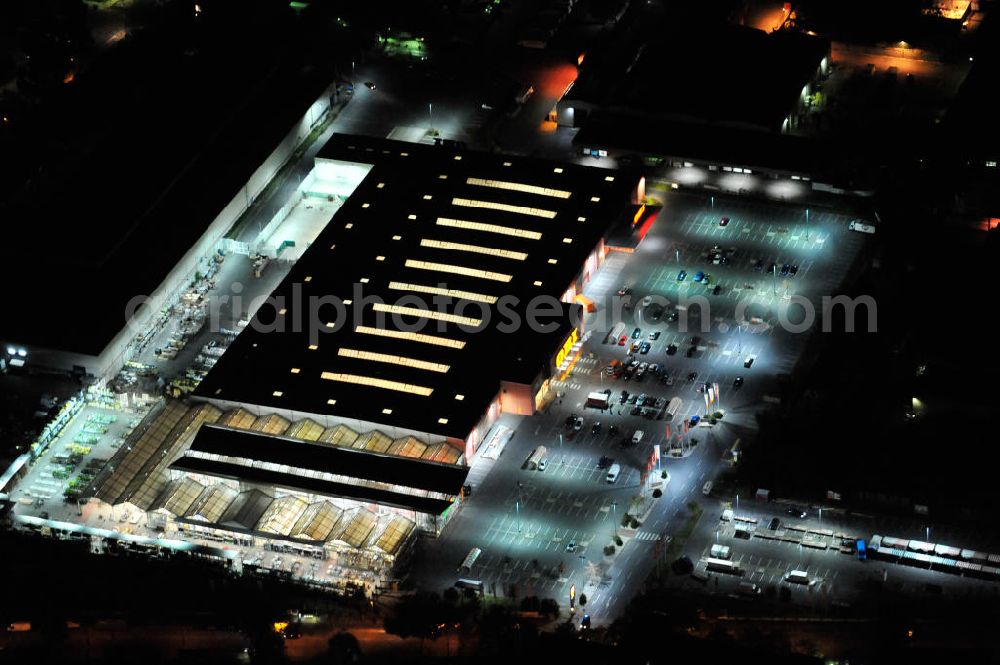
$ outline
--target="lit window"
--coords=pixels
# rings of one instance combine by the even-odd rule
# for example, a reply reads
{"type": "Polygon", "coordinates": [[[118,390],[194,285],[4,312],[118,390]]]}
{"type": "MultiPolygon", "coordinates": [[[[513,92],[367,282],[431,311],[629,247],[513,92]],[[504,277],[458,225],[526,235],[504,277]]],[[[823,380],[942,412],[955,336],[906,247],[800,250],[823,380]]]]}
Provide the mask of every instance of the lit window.
{"type": "Polygon", "coordinates": [[[391,415],[392,411],[392,409],[390,408],[383,408],[382,411],[383,414],[387,415],[391,415]]]}
{"type": "Polygon", "coordinates": [[[423,200],[432,200],[432,195],[428,194],[423,195],[423,200]]]}
{"type": "Polygon", "coordinates": [[[512,166],[512,162],[508,161],[503,162],[503,164],[504,167],[508,167],[512,166]]]}
{"type": "Polygon", "coordinates": [[[554,258],[550,258],[549,260],[548,258],[548,263],[553,265],[557,264],[558,260],[554,258]]]}
{"type": "Polygon", "coordinates": [[[486,247],[446,241],[427,239],[421,239],[420,246],[448,250],[463,251],[500,257],[510,259],[522,261],[526,259],[528,255],[526,253],[503,249],[486,247]]]}
{"type": "Polygon", "coordinates": [[[328,405],[335,405],[337,400],[335,399],[328,399],[327,402],[328,405]]]}
{"type": "Polygon", "coordinates": [[[449,347],[455,349],[462,349],[465,345],[464,341],[458,340],[432,335],[407,331],[401,331],[363,326],[359,326],[355,328],[355,333],[373,335],[439,346],[449,347]]]}
{"type": "Polygon", "coordinates": [[[438,218],[436,222],[437,225],[498,234],[519,237],[528,239],[537,240],[541,238],[542,233],[523,229],[492,224],[445,218],[438,218]]]}
{"type": "MultiPolygon", "coordinates": [[[[532,185],[507,181],[502,181],[487,179],[469,177],[466,184],[488,187],[498,189],[509,190],[557,198],[567,199],[571,196],[571,192],[567,191],[532,185]]],[[[561,172],[561,168],[556,171],[561,172]]]]}
{"type": "Polygon", "coordinates": [[[380,261],[380,262],[385,260],[385,256],[381,255],[380,255],[376,257],[376,261],[380,261]]]}
{"type": "Polygon", "coordinates": [[[461,161],[462,157],[459,155],[455,155],[454,158],[455,161],[461,161]]]}
{"type": "Polygon", "coordinates": [[[418,269],[470,276],[494,281],[507,282],[511,281],[512,275],[475,268],[438,263],[419,260],[407,259],[404,266],[418,269]]]}
{"type": "Polygon", "coordinates": [[[614,181],[614,177],[612,176],[606,176],[605,179],[605,181],[609,182],[613,182],[614,181]]]}
{"type": "Polygon", "coordinates": [[[345,224],[345,229],[352,229],[354,224],[349,222],[345,224]]]}
{"type": "Polygon", "coordinates": [[[314,344],[312,344],[308,346],[308,349],[313,351],[318,350],[318,345],[314,344]]]}
{"type": "Polygon", "coordinates": [[[464,395],[460,394],[456,394],[455,397],[456,400],[460,401],[464,400],[464,395]]]}
{"type": "Polygon", "coordinates": [[[333,329],[335,327],[335,323],[333,322],[327,322],[325,325],[325,327],[329,329],[333,329]]]}
{"type": "Polygon", "coordinates": [[[573,239],[568,237],[564,237],[562,241],[566,244],[571,244],[573,240],[573,239]]]}
{"type": "Polygon", "coordinates": [[[481,319],[442,312],[411,307],[395,305],[390,305],[382,303],[375,303],[372,308],[376,311],[381,311],[395,314],[412,316],[422,318],[426,318],[453,323],[473,326],[477,326],[481,324],[481,319]]]}
{"type": "Polygon", "coordinates": [[[277,390],[273,392],[272,395],[276,397],[281,397],[283,394],[283,392],[277,390]]]}
{"type": "Polygon", "coordinates": [[[537,281],[537,280],[533,282],[533,284],[534,286],[539,287],[543,285],[543,282],[541,281],[537,281]]]}
{"type": "Polygon", "coordinates": [[[393,281],[389,283],[389,289],[441,295],[454,298],[486,303],[487,304],[495,304],[497,301],[497,297],[473,292],[446,288],[393,281]]]}
{"type": "Polygon", "coordinates": [[[417,216],[414,214],[409,214],[408,217],[409,220],[413,220],[417,219],[417,216]]]}
{"type": "Polygon", "coordinates": [[[525,206],[518,206],[507,204],[454,197],[451,204],[458,206],[477,208],[485,208],[526,215],[541,217],[551,219],[556,216],[556,212],[554,211],[525,206]]]}
{"type": "Polygon", "coordinates": [[[280,315],[283,316],[287,313],[287,309],[285,308],[283,308],[278,311],[279,316],[280,315]]]}
{"type": "Polygon", "coordinates": [[[370,204],[368,203],[363,203],[362,206],[362,208],[369,208],[370,206],[370,204]]]}
{"type": "Polygon", "coordinates": [[[587,218],[584,216],[579,216],[577,219],[578,222],[585,222],[587,218]]]}
{"type": "Polygon", "coordinates": [[[383,182],[379,182],[377,185],[377,188],[381,189],[384,188],[384,184],[383,182]]]}
{"type": "Polygon", "coordinates": [[[442,174],[437,177],[442,180],[445,180],[449,177],[445,174],[442,174]]]}
{"type": "Polygon", "coordinates": [[[298,368],[293,367],[292,369],[291,367],[291,373],[294,374],[299,374],[301,370],[298,368]]]}
{"type": "Polygon", "coordinates": [[[448,419],[446,418],[439,418],[437,422],[440,424],[446,424],[448,423],[448,419]]]}
{"type": "Polygon", "coordinates": [[[371,352],[347,348],[342,348],[338,350],[338,355],[345,357],[410,367],[430,371],[441,373],[445,373],[450,369],[450,365],[389,354],[371,352]]]}
{"type": "Polygon", "coordinates": [[[333,243],[330,247],[330,251],[331,250],[335,249],[336,245],[334,244],[333,243]]]}
{"type": "Polygon", "coordinates": [[[401,240],[402,237],[399,235],[394,235],[393,237],[392,235],[392,240],[397,241],[401,240]]]}
{"type": "Polygon", "coordinates": [[[306,276],[303,281],[307,283],[312,281],[312,276],[306,276]]]}
{"type": "Polygon", "coordinates": [[[321,372],[321,378],[328,380],[358,385],[362,385],[418,395],[424,396],[428,396],[433,393],[433,389],[428,387],[372,377],[350,374],[330,372],[321,372]]]}
{"type": "Polygon", "coordinates": [[[559,173],[563,173],[563,169],[561,167],[557,167],[553,169],[554,172],[558,174],[559,173]]]}
{"type": "Polygon", "coordinates": [[[350,305],[354,302],[350,299],[345,299],[344,301],[344,305],[350,305]]]}
{"type": "Polygon", "coordinates": [[[407,152],[402,152],[401,151],[400,156],[404,157],[408,157],[409,155],[409,153],[407,152]]]}
{"type": "Polygon", "coordinates": [[[592,196],[590,200],[592,202],[598,202],[600,201],[600,197],[594,196],[592,196]]]}
{"type": "Polygon", "coordinates": [[[360,282],[366,284],[370,282],[369,278],[365,277],[364,277],[359,280],[360,282]]]}

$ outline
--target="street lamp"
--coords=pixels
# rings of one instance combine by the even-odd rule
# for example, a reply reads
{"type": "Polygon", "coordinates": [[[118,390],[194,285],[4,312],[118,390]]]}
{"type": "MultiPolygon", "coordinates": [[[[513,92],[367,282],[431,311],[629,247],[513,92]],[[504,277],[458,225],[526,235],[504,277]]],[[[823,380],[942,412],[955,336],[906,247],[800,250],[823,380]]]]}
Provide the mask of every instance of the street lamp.
{"type": "Polygon", "coordinates": [[[612,501],[611,505],[613,517],[614,527],[614,536],[616,540],[618,536],[617,531],[618,525],[616,515],[616,501],[612,501]]]}
{"type": "Polygon", "coordinates": [[[810,212],[809,208],[806,208],[805,211],[806,233],[806,239],[808,243],[809,237],[809,220],[810,212]]]}
{"type": "Polygon", "coordinates": [[[433,105],[429,101],[428,105],[429,111],[430,127],[433,131],[433,105]]]}

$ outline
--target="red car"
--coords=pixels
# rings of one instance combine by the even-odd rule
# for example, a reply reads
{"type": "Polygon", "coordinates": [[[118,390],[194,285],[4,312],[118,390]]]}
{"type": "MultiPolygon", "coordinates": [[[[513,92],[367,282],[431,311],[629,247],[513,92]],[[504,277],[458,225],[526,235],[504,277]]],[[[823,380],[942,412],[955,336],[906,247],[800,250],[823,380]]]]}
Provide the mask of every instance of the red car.
{"type": "Polygon", "coordinates": [[[628,340],[629,339],[627,335],[622,335],[619,340],[618,343],[619,346],[625,346],[628,340]]]}

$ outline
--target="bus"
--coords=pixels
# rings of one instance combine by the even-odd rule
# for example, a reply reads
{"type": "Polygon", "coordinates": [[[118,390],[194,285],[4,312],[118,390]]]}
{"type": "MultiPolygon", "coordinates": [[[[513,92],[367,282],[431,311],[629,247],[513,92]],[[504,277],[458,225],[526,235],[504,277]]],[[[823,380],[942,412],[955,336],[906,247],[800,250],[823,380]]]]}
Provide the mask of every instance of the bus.
{"type": "Polygon", "coordinates": [[[458,569],[460,573],[464,570],[470,570],[476,561],[482,553],[481,548],[473,547],[460,565],[458,569]]]}
{"type": "Polygon", "coordinates": [[[705,559],[706,565],[706,569],[712,571],[738,575],[742,572],[739,566],[736,562],[727,559],[715,558],[710,557],[705,559]]]}

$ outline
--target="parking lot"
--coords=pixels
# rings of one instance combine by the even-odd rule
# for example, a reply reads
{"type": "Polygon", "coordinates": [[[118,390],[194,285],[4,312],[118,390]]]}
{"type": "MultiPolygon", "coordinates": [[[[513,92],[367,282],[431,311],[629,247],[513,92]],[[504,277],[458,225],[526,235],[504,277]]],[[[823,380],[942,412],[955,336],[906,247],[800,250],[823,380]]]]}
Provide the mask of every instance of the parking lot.
{"type": "MultiPolygon", "coordinates": [[[[722,468],[725,451],[754,428],[754,416],[780,375],[793,372],[810,333],[792,334],[781,329],[779,318],[794,294],[818,303],[823,295],[836,295],[866,237],[848,230],[849,217],[822,209],[810,210],[807,227],[805,210],[761,202],[669,192],[655,224],[634,253],[612,252],[584,291],[599,307],[585,319],[586,338],[568,372],[550,382],[556,398],[545,412],[529,418],[503,417],[501,425],[515,430],[499,459],[473,459],[470,477],[474,492],[437,541],[424,543],[412,572],[417,583],[447,587],[459,576],[481,579],[492,594],[503,595],[537,593],[564,600],[571,586],[588,595],[594,622],[609,620],[623,607],[652,567],[658,544],[683,523],[689,502],[702,502],[701,486],[722,468]],[[660,468],[670,472],[662,496],[636,530],[621,527],[633,498],[644,492],[642,476],[655,445],[661,446],[661,460],[648,476],[658,479],[660,468]],[[712,408],[725,416],[714,425],[691,426],[693,416],[704,417],[706,385],[712,388],[712,408]],[[632,303],[621,319],[610,319],[606,309],[621,289],[632,303]],[[527,470],[523,463],[538,446],[546,446],[545,471],[527,470]],[[614,363],[648,363],[642,376],[607,370],[614,363]],[[669,311],[686,297],[703,295],[710,307],[669,311]],[[610,390],[608,407],[600,409],[586,407],[588,393],[610,390]],[[459,564],[473,546],[484,551],[471,570],[456,571],[459,564]],[[642,304],[648,295],[670,302],[656,317],[642,304]],[[602,550],[618,532],[625,545],[610,558],[602,550]],[[623,469],[614,483],[607,483],[607,467],[615,462],[623,469]],[[653,406],[638,409],[632,400],[642,393],[653,406]],[[734,318],[741,303],[748,308],[743,325],[734,318]],[[649,342],[648,350],[630,355],[633,343],[649,342]],[[674,398],[681,400],[675,414],[667,415],[667,407],[674,398]],[[630,445],[633,432],[643,430],[641,444],[630,445]],[[584,419],[579,428],[571,425],[574,414],[584,419]],[[683,459],[667,456],[671,444],[683,459]]],[[[784,572],[778,556],[750,550],[741,554],[755,578],[768,579],[784,572]]],[[[819,578],[837,579],[821,562],[803,561],[819,578]]],[[[698,525],[700,534],[711,521],[705,517],[698,525]]]]}

